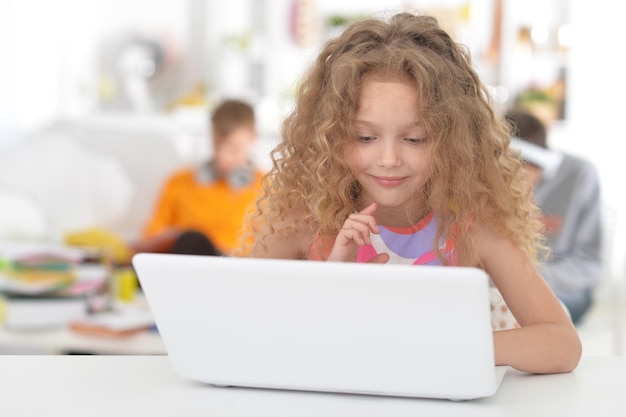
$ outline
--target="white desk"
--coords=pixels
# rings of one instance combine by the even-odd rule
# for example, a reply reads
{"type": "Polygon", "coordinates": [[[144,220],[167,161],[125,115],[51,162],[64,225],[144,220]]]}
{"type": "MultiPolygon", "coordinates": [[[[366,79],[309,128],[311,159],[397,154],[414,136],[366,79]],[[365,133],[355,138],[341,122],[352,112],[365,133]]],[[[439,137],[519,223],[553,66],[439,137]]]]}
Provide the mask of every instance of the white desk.
{"type": "Polygon", "coordinates": [[[443,400],[431,400],[234,388],[218,388],[188,381],[176,375],[171,367],[167,356],[0,356],[0,414],[13,417],[54,415],[71,417],[160,416],[289,416],[360,416],[419,416],[540,417],[544,416],[595,417],[626,415],[626,357],[584,357],[579,366],[573,373],[556,375],[529,375],[510,370],[506,374],[499,390],[493,397],[465,402],[451,402],[443,400]]]}

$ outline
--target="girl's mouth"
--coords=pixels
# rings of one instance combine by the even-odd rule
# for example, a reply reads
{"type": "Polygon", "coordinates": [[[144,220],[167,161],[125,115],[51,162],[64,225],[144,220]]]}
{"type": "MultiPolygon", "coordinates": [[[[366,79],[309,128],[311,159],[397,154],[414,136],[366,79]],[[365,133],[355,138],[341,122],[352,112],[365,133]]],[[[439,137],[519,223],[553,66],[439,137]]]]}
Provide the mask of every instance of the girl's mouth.
{"type": "Polygon", "coordinates": [[[399,185],[405,181],[406,177],[390,176],[374,176],[375,181],[381,185],[387,187],[394,187],[399,185]]]}

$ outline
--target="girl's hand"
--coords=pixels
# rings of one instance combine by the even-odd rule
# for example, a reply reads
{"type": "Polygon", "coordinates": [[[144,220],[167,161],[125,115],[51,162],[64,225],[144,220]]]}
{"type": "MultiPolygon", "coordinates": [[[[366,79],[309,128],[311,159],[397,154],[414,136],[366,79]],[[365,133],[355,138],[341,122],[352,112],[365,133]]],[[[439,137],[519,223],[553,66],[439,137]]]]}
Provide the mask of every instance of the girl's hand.
{"type": "MultiPolygon", "coordinates": [[[[371,244],[370,237],[370,232],[378,234],[379,230],[375,219],[373,215],[377,208],[376,203],[373,203],[357,213],[351,214],[344,223],[343,227],[338,234],[327,261],[347,261],[352,262],[356,261],[359,246],[371,244]]],[[[383,253],[375,256],[370,262],[373,263],[386,263],[389,258],[389,254],[383,253]]]]}

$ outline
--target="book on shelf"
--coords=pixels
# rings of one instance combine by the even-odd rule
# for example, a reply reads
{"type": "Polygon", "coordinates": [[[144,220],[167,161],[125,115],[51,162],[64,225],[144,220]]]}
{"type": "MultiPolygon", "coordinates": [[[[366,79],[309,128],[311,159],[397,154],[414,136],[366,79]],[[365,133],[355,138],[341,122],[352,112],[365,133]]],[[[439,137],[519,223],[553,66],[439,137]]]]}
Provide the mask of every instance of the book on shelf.
{"type": "Polygon", "coordinates": [[[106,276],[97,269],[83,274],[71,284],[52,291],[43,293],[15,292],[0,291],[0,325],[11,330],[19,330],[40,329],[54,327],[67,326],[73,321],[84,318],[91,313],[107,310],[111,303],[111,297],[107,282],[106,276]]]}
{"type": "Polygon", "coordinates": [[[0,325],[12,330],[30,330],[66,326],[73,321],[84,317],[90,312],[105,309],[109,300],[108,289],[109,268],[102,264],[85,263],[86,251],[55,244],[15,242],[0,242],[0,325]]]}
{"type": "Polygon", "coordinates": [[[121,338],[129,336],[155,328],[155,322],[151,312],[146,308],[127,307],[88,315],[82,318],[72,321],[69,326],[70,330],[80,334],[108,338],[121,338]]]}
{"type": "Polygon", "coordinates": [[[85,317],[88,313],[88,303],[85,296],[36,296],[9,294],[4,293],[0,295],[0,322],[7,330],[38,330],[46,328],[61,327],[67,326],[70,322],[85,317]]]}
{"type": "Polygon", "coordinates": [[[0,291],[31,295],[47,293],[71,285],[77,278],[77,267],[85,257],[85,252],[81,250],[51,243],[31,242],[0,242],[0,291]]]}

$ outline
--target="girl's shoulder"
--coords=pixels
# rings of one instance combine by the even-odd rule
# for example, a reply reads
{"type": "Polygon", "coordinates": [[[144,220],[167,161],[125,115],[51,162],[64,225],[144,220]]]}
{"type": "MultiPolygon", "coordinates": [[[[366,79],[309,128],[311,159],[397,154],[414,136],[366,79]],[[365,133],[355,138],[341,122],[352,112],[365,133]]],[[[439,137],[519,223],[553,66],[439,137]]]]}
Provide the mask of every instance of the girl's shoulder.
{"type": "Polygon", "coordinates": [[[493,226],[484,221],[473,219],[470,229],[471,250],[468,254],[469,258],[463,263],[469,266],[475,266],[480,267],[485,265],[485,261],[493,257],[494,254],[499,253],[499,246],[506,242],[511,242],[503,234],[498,232],[493,226]]]}
{"type": "Polygon", "coordinates": [[[324,238],[318,234],[312,236],[306,252],[303,257],[308,260],[324,260],[328,258],[332,250],[335,240],[330,238],[324,238]]]}
{"type": "Polygon", "coordinates": [[[474,239],[473,237],[474,248],[472,261],[475,265],[479,265],[491,275],[494,269],[500,270],[507,270],[513,265],[534,265],[533,261],[526,252],[522,246],[511,237],[497,230],[486,222],[479,222],[474,229],[474,239]]]}

